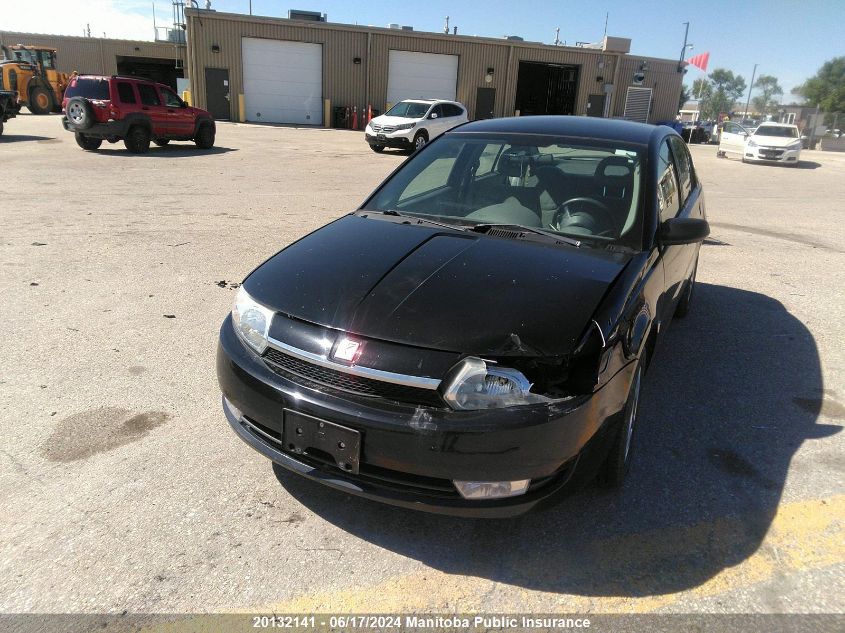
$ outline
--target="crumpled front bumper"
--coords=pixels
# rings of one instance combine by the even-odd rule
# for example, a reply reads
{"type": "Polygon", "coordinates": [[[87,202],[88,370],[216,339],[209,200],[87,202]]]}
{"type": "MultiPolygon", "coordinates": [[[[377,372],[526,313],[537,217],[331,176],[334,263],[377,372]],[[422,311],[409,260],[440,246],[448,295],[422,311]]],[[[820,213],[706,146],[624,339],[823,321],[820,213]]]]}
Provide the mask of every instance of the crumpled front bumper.
{"type": "Polygon", "coordinates": [[[272,371],[264,361],[241,343],[228,317],[221,329],[217,357],[217,376],[224,398],[224,411],[233,430],[248,444],[278,464],[294,472],[346,492],[395,505],[438,513],[481,517],[512,516],[526,512],[542,500],[560,491],[569,481],[577,464],[601,454],[603,435],[623,413],[633,365],[626,367],[594,394],[552,404],[479,411],[454,411],[447,408],[425,407],[304,387],[272,371]],[[355,476],[325,462],[286,450],[283,436],[285,410],[290,410],[356,430],[361,434],[360,472],[355,476]],[[521,496],[485,501],[464,500],[455,490],[452,481],[510,481],[532,479],[528,492],[521,496]]]}

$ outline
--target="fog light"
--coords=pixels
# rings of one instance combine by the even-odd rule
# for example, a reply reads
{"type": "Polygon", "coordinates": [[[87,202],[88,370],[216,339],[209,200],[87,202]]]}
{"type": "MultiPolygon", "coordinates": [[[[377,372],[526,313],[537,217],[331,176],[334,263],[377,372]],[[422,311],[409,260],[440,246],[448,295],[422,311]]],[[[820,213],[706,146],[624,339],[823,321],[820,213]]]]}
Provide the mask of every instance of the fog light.
{"type": "Polygon", "coordinates": [[[242,418],[242,411],[235,406],[224,396],[223,399],[223,403],[224,405],[236,420],[240,421],[242,418]]]}
{"type": "Polygon", "coordinates": [[[525,480],[507,481],[490,481],[486,482],[468,481],[453,481],[453,483],[463,498],[475,500],[503,498],[521,495],[527,491],[530,482],[530,478],[525,480]]]}

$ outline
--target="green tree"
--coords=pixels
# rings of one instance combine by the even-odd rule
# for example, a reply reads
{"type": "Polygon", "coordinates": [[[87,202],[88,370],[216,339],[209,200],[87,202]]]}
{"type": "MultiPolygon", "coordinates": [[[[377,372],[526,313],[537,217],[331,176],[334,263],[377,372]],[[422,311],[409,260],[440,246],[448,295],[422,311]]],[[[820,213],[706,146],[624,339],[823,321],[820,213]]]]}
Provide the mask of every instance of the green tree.
{"type": "Polygon", "coordinates": [[[815,76],[811,78],[793,90],[793,92],[802,96],[811,104],[816,105],[824,112],[840,112],[845,111],[845,57],[838,57],[824,63],[815,76]]]}
{"type": "Polygon", "coordinates": [[[751,100],[755,111],[761,114],[768,114],[776,111],[779,101],[776,97],[780,97],[783,93],[776,77],[769,75],[761,75],[755,82],[753,87],[761,92],[751,100]]]}
{"type": "Polygon", "coordinates": [[[705,96],[701,98],[700,107],[703,117],[707,119],[715,119],[722,112],[730,112],[733,108],[733,104],[745,92],[746,82],[742,76],[736,75],[730,70],[720,68],[713,71],[708,77],[708,89],[703,89],[705,96]]]}
{"type": "Polygon", "coordinates": [[[694,81],[692,87],[692,92],[693,98],[700,100],[710,96],[712,93],[712,86],[707,78],[699,78],[694,81]]]}

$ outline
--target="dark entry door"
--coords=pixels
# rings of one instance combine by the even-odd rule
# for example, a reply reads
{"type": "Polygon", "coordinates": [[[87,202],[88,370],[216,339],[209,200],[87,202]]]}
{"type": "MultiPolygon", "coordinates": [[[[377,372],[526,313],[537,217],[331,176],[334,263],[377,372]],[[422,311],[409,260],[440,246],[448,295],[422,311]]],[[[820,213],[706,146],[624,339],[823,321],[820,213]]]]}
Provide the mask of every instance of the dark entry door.
{"type": "Polygon", "coordinates": [[[475,120],[494,118],[495,96],[495,88],[479,87],[477,89],[475,113],[475,120]]]}
{"type": "Polygon", "coordinates": [[[593,117],[602,117],[604,114],[606,95],[602,94],[592,94],[588,96],[587,111],[587,115],[593,117]]]}
{"type": "Polygon", "coordinates": [[[575,66],[558,65],[533,62],[519,62],[515,107],[522,115],[573,115],[575,111],[579,68],[575,66]]]}
{"type": "Polygon", "coordinates": [[[206,94],[206,103],[207,109],[214,118],[218,120],[228,120],[231,118],[230,107],[230,98],[229,73],[228,69],[205,68],[206,94]]]}

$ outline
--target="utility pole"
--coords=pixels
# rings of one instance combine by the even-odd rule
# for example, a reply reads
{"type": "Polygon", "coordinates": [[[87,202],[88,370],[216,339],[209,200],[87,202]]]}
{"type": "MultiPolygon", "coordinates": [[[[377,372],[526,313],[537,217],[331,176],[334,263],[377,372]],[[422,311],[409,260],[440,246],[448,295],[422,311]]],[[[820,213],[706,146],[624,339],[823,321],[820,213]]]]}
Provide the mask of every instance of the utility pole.
{"type": "Polygon", "coordinates": [[[683,69],[683,64],[685,55],[688,47],[687,42],[688,40],[689,22],[684,22],[685,27],[685,31],[684,42],[680,55],[678,69],[680,73],[683,69]]]}
{"type": "Polygon", "coordinates": [[[755,62],[752,74],[751,82],[749,88],[748,96],[745,108],[744,118],[748,118],[748,111],[750,102],[751,94],[753,87],[756,74],[756,70],[758,66],[755,62]]]}
{"type": "Polygon", "coordinates": [[[556,34],[554,44],[555,46],[559,46],[560,45],[560,41],[559,37],[560,27],[556,28],[556,34]]]}
{"type": "Polygon", "coordinates": [[[252,15],[252,0],[249,0],[249,15],[252,15]]]}
{"type": "Polygon", "coordinates": [[[449,16],[446,16],[445,19],[444,34],[448,35],[449,33],[449,16]]]}

